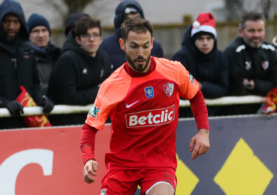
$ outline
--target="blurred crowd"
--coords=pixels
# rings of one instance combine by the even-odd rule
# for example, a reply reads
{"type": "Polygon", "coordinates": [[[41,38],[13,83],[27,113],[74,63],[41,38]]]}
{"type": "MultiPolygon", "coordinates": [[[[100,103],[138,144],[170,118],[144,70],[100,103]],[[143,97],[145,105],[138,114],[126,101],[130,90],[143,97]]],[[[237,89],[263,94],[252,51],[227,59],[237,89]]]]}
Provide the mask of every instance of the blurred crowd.
{"type": "MultiPolygon", "coordinates": [[[[61,48],[57,47],[51,40],[51,27],[46,18],[40,14],[34,13],[26,20],[20,3],[13,0],[4,0],[0,6],[0,107],[8,109],[12,117],[6,118],[0,118],[0,129],[28,127],[26,120],[21,116],[24,106],[31,106],[21,102],[32,99],[32,106],[36,105],[43,107],[43,111],[46,115],[50,113],[55,105],[84,105],[93,104],[101,84],[113,71],[126,62],[125,52],[120,48],[119,41],[121,35],[120,26],[127,19],[137,17],[144,17],[143,9],[137,1],[131,0],[124,0],[116,7],[114,21],[115,33],[107,37],[102,38],[102,31],[100,21],[91,18],[88,14],[78,13],[70,15],[65,22],[65,32],[66,40],[61,48]]],[[[191,74],[199,83],[199,87],[207,100],[227,96],[243,96],[250,95],[265,96],[277,86],[277,55],[276,51],[277,37],[273,38],[272,43],[264,41],[265,33],[265,20],[262,14],[257,12],[247,12],[241,18],[238,29],[239,35],[227,47],[223,52],[217,49],[217,39],[216,22],[211,13],[200,13],[197,18],[185,31],[180,50],[170,59],[181,62],[191,74]]],[[[253,114],[262,109],[260,104],[246,104],[248,105],[232,106],[208,107],[209,116],[231,115],[238,114],[253,114]]],[[[47,120],[53,125],[60,125],[83,124],[86,118],[86,114],[72,114],[68,115],[49,115],[47,120]]],[[[152,49],[151,56],[158,57],[163,57],[163,49],[159,42],[155,40],[152,49]]],[[[190,108],[180,108],[180,117],[192,117],[190,108]]]]}

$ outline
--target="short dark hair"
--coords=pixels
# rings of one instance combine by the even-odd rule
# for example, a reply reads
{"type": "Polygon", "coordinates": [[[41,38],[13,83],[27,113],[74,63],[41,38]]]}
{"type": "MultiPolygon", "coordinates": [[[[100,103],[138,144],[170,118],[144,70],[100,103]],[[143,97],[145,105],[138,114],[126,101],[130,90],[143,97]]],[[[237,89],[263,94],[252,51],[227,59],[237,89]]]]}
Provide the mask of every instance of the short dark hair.
{"type": "Polygon", "coordinates": [[[93,28],[99,28],[100,33],[100,37],[102,33],[101,24],[100,26],[100,21],[96,19],[93,19],[89,17],[84,17],[79,20],[74,28],[75,37],[76,36],[81,37],[79,36],[84,35],[87,33],[88,29],[93,28]]]}
{"type": "Polygon", "coordinates": [[[261,20],[265,21],[265,19],[263,14],[258,12],[253,11],[251,12],[247,12],[242,15],[239,25],[239,28],[243,30],[246,26],[245,23],[248,21],[257,21],[261,20]]]}
{"type": "Polygon", "coordinates": [[[126,41],[127,38],[130,31],[133,31],[139,33],[144,33],[148,31],[150,32],[152,38],[153,36],[153,28],[149,21],[148,21],[143,18],[138,17],[131,19],[127,19],[121,26],[121,35],[123,40],[126,41]]]}

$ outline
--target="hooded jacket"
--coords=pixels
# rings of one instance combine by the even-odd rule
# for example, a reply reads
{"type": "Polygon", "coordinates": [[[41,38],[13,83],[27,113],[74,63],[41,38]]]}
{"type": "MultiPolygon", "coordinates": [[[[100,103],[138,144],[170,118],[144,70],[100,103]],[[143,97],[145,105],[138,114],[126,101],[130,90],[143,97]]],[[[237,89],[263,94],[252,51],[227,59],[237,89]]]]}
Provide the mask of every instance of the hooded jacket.
{"type": "Polygon", "coordinates": [[[257,48],[251,47],[244,42],[243,38],[238,37],[230,43],[228,47],[224,51],[228,60],[230,67],[230,86],[228,94],[231,95],[240,95],[238,96],[247,95],[253,95],[266,96],[269,91],[277,86],[277,55],[274,47],[270,44],[266,42],[262,43],[261,47],[257,48]],[[246,89],[243,84],[243,78],[250,80],[254,80],[255,86],[253,90],[246,89]]]}
{"type": "MultiPolygon", "coordinates": [[[[117,7],[115,11],[116,16],[114,18],[114,25],[116,32],[108,37],[104,38],[102,43],[99,48],[105,51],[109,54],[113,67],[113,71],[115,70],[124,63],[126,62],[126,55],[124,51],[120,48],[119,40],[121,37],[121,28],[120,30],[121,25],[124,21],[124,15],[125,17],[124,11],[126,7],[134,7],[139,11],[140,15],[144,18],[144,14],[142,8],[138,2],[133,0],[123,0],[117,7]]],[[[158,42],[154,40],[152,52],[151,50],[151,56],[159,57],[163,57],[163,51],[161,46],[158,42]]]]}
{"type": "Polygon", "coordinates": [[[181,49],[173,56],[172,60],[180,61],[185,67],[203,86],[202,92],[205,98],[218,98],[223,96],[227,94],[228,88],[228,64],[226,59],[223,53],[217,49],[217,43],[215,38],[214,47],[210,53],[206,54],[202,53],[195,45],[194,41],[191,37],[191,33],[192,25],[190,25],[185,31],[181,49]]]}
{"type": "Polygon", "coordinates": [[[108,78],[111,73],[111,65],[108,54],[104,51],[98,50],[95,57],[89,56],[77,43],[73,37],[72,32],[70,32],[67,37],[62,49],[62,54],[54,67],[50,77],[50,81],[47,95],[53,100],[55,104],[80,105],[85,105],[93,103],[95,99],[99,89],[98,85],[108,78]]]}
{"type": "MultiPolygon", "coordinates": [[[[27,42],[29,38],[29,34],[27,28],[25,18],[21,6],[18,2],[11,0],[4,0],[0,6],[0,19],[1,23],[0,28],[0,57],[1,61],[0,66],[0,107],[6,107],[7,103],[14,100],[18,97],[21,92],[19,87],[23,85],[33,99],[38,103],[42,101],[42,95],[40,91],[39,80],[36,64],[34,52],[32,48],[27,42]],[[21,25],[19,33],[17,39],[11,42],[6,41],[2,23],[4,16],[10,13],[15,14],[19,18],[21,25]]],[[[7,118],[4,122],[0,122],[1,123],[0,128],[15,128],[26,126],[22,119],[23,118],[7,118]],[[11,123],[7,122],[12,119],[11,123]]]]}

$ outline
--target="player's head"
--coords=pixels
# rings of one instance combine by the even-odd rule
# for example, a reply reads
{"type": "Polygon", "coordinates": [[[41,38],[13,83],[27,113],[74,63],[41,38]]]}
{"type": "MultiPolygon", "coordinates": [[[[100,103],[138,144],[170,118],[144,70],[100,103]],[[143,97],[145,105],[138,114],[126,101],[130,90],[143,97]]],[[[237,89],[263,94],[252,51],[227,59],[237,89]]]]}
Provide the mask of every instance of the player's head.
{"type": "Polygon", "coordinates": [[[74,30],[76,37],[75,39],[76,41],[81,47],[83,49],[90,55],[93,57],[95,57],[101,43],[102,43],[101,28],[100,21],[87,17],[83,17],[76,25],[74,29],[74,30]]]}
{"type": "Polygon", "coordinates": [[[121,27],[121,33],[122,37],[119,42],[120,42],[121,49],[126,52],[126,57],[130,67],[135,71],[143,73],[148,71],[148,70],[150,66],[150,58],[151,50],[153,47],[153,40],[154,42],[153,33],[153,28],[149,22],[150,21],[148,21],[142,18],[138,17],[133,19],[129,19],[124,22],[121,27]]]}
{"type": "Polygon", "coordinates": [[[193,22],[191,32],[191,36],[192,40],[197,48],[203,53],[206,54],[210,53],[213,49],[215,44],[215,42],[217,35],[216,31],[215,26],[216,25],[215,20],[211,13],[200,13],[197,18],[196,21],[193,22]]]}
{"type": "Polygon", "coordinates": [[[264,40],[265,34],[265,20],[263,16],[263,14],[256,12],[248,12],[250,13],[245,13],[242,17],[241,21],[240,22],[238,32],[239,30],[239,34],[244,40],[247,44],[254,48],[259,48],[262,44],[264,40]]]}

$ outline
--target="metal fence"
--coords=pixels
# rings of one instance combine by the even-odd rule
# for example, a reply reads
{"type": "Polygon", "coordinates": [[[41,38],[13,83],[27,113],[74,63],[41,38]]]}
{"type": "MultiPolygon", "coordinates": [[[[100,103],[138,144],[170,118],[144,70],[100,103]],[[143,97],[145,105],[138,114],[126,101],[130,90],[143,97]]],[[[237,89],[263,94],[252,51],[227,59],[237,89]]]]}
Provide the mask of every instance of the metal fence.
{"type": "MultiPolygon", "coordinates": [[[[261,103],[266,102],[266,98],[265,97],[255,96],[251,96],[233,97],[229,96],[231,97],[225,97],[214,99],[205,99],[206,105],[209,106],[214,106],[231,105],[246,104],[261,103]]],[[[61,114],[68,114],[85,113],[89,111],[93,105],[81,106],[57,105],[56,105],[50,114],[50,115],[61,114]]],[[[24,114],[21,116],[26,116],[41,115],[43,114],[42,109],[42,107],[25,107],[24,110],[24,114]]],[[[1,108],[0,111],[0,117],[11,117],[10,113],[9,112],[6,108],[1,108]]],[[[180,100],[180,107],[189,107],[190,105],[189,101],[187,100],[180,100]]]]}

